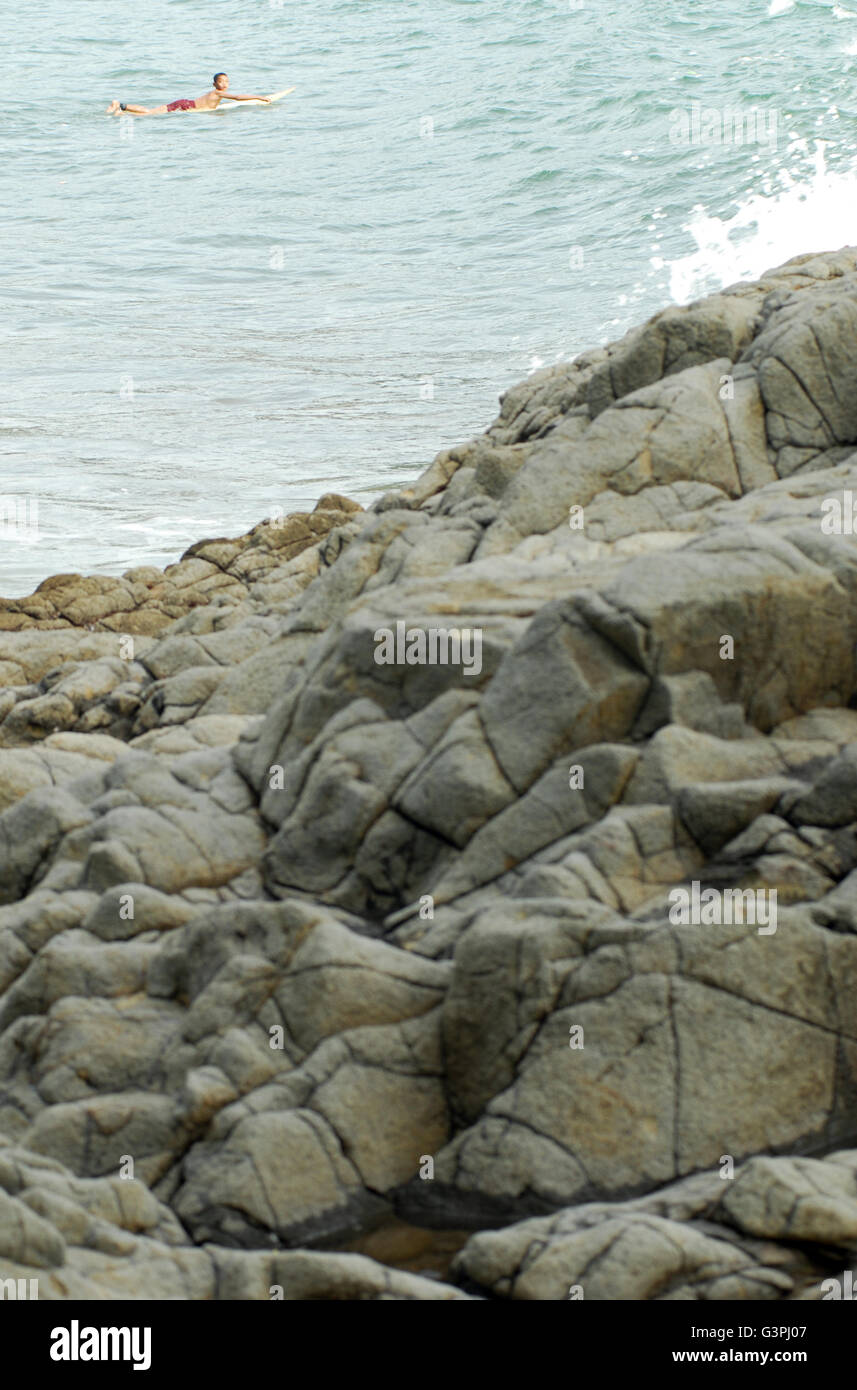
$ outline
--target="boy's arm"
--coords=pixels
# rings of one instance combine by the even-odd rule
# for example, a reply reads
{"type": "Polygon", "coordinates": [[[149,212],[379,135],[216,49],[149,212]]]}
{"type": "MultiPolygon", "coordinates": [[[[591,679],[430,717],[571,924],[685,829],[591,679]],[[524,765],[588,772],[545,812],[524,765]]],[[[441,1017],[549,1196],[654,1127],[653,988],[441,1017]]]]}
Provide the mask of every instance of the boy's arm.
{"type": "Polygon", "coordinates": [[[222,93],[223,98],[236,101],[260,101],[266,103],[270,100],[267,96],[245,95],[241,95],[230,93],[222,93]]]}

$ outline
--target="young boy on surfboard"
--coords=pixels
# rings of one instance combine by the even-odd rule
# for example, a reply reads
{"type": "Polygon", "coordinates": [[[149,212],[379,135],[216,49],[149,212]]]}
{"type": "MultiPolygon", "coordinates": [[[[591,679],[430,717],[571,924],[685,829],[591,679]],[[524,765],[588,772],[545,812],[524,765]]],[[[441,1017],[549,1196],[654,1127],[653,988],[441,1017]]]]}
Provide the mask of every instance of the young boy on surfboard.
{"type": "Polygon", "coordinates": [[[178,111],[213,111],[223,99],[234,101],[250,101],[268,104],[272,98],[265,96],[239,95],[228,92],[229,80],[226,73],[216,73],[213,79],[213,88],[198,99],[180,99],[171,103],[151,108],[125,103],[114,100],[107,109],[107,114],[120,114],[145,115],[171,113],[178,111]]]}

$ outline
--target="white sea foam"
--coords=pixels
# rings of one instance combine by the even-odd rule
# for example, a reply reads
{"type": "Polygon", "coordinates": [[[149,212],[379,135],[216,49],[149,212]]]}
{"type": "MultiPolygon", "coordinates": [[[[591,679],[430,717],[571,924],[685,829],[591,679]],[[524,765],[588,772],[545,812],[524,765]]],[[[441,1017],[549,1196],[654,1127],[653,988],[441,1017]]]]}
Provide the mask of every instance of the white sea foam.
{"type": "Polygon", "coordinates": [[[857,163],[845,172],[832,172],[826,168],[823,142],[817,142],[813,171],[808,178],[798,179],[781,170],[779,188],[747,197],[733,217],[722,219],[697,208],[687,229],[696,241],[697,250],[668,264],[671,295],[674,301],[682,304],[742,279],[758,277],[765,271],[807,251],[832,250],[855,242],[854,210],[857,205],[857,163]]]}
{"type": "MultiPolygon", "coordinates": [[[[145,520],[114,523],[116,530],[138,534],[153,539],[173,540],[189,536],[196,539],[213,533],[220,523],[217,518],[155,516],[145,520]]],[[[246,529],[254,523],[250,521],[246,529]]]]}
{"type": "Polygon", "coordinates": [[[787,12],[795,8],[796,4],[796,0],[771,0],[768,11],[769,17],[774,17],[787,12]]]}

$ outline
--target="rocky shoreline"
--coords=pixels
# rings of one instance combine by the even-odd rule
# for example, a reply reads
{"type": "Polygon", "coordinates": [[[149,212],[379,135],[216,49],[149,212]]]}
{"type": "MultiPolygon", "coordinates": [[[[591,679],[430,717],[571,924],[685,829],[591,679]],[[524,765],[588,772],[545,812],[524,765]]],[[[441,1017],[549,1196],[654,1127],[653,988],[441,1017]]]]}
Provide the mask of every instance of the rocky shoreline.
{"type": "Polygon", "coordinates": [[[819,1299],[837,1296],[857,1243],[857,640],[857,353],[857,249],[806,257],[686,308],[668,308],[618,342],[532,376],[503,396],[500,415],[482,436],[441,454],[416,483],[364,509],[339,495],[239,538],[202,541],[166,570],[134,569],[120,579],[55,576],[28,598],[0,602],[0,1279],[37,1279],[41,1299],[819,1299]]]}

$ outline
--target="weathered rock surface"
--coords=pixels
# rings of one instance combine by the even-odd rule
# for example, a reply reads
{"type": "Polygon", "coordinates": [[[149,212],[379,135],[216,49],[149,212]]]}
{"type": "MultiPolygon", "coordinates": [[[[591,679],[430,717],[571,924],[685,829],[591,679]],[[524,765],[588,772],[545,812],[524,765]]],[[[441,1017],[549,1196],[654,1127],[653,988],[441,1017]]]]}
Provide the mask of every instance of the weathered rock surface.
{"type": "Polygon", "coordinates": [[[317,543],[338,528],[347,527],[362,510],[357,502],[336,494],[326,494],[311,512],[279,516],[255,526],[252,531],[234,539],[220,538],[197,542],[162,572],[149,565],[128,570],[119,580],[106,576],[56,575],[44,581],[32,595],[19,599],[0,599],[0,632],[75,629],[144,635],[158,634],[190,611],[213,603],[240,608],[245,600],[264,596],[268,604],[296,596],[318,570],[317,543]],[[314,552],[305,564],[294,564],[307,549],[314,552]]]}
{"type": "Polygon", "coordinates": [[[193,1247],[172,1212],[139,1181],[116,1178],[80,1180],[57,1162],[11,1146],[0,1146],[0,1272],[6,1298],[29,1297],[33,1280],[40,1300],[162,1299],[452,1301],[466,1300],[469,1295],[445,1283],[389,1268],[361,1255],[327,1252],[240,1252],[213,1246],[193,1247]]]}
{"type": "Polygon", "coordinates": [[[504,396],[500,416],[482,437],[440,455],[418,481],[363,510],[330,496],[311,514],[191,549],[178,565],[113,581],[59,577],[0,613],[0,1279],[38,1277],[45,1298],[286,1298],[468,1298],[725,1299],[813,1299],[857,1254],[857,602],[857,356],[857,251],[807,257],[685,309],[670,308],[616,343],[535,375],[504,396]],[[420,1250],[401,1270],[378,1251],[420,1250]]]}
{"type": "Polygon", "coordinates": [[[843,1274],[857,1237],[857,1152],[845,1151],[817,1159],[753,1158],[730,1178],[715,1174],[698,1174],[636,1201],[587,1204],[471,1237],[453,1264],[454,1275],[496,1297],[545,1300],[576,1298],[603,1300],[761,1300],[817,1301],[827,1296],[826,1282],[843,1274]]]}

